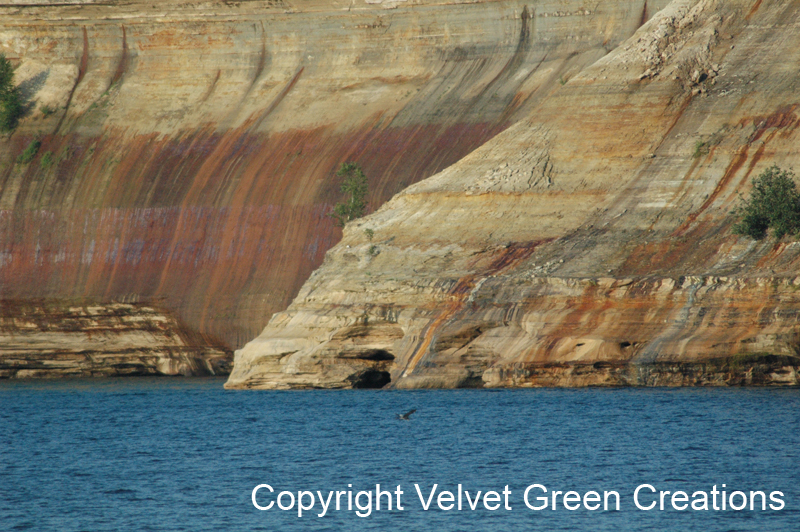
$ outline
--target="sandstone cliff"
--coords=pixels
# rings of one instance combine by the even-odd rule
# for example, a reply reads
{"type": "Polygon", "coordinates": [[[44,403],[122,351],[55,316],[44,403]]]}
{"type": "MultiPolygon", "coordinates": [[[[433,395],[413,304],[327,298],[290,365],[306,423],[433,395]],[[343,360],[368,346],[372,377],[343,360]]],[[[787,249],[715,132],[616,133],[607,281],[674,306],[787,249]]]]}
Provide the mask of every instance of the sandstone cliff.
{"type": "Polygon", "coordinates": [[[321,268],[314,272],[286,311],[276,314],[261,335],[237,353],[228,388],[533,386],[546,385],[651,385],[798,384],[800,333],[800,242],[752,241],[731,233],[731,209],[752,178],[769,164],[798,168],[798,97],[800,53],[800,2],[771,0],[674,0],[611,52],[561,80],[565,82],[524,108],[525,117],[447,169],[404,190],[370,216],[348,225],[341,242],[329,251],[321,268]],[[375,233],[371,243],[365,234],[367,227],[375,233]]]}
{"type": "Polygon", "coordinates": [[[224,375],[230,372],[229,352],[206,345],[168,315],[154,308],[142,305],[120,303],[102,306],[48,301],[30,301],[20,302],[4,301],[0,307],[0,378],[39,378],[150,375],[224,375]]]}
{"type": "Polygon", "coordinates": [[[209,343],[240,347],[263,328],[265,317],[286,307],[341,234],[326,215],[340,196],[333,173],[344,160],[358,161],[369,176],[372,209],[413,183],[445,169],[561,91],[562,86],[629,37],[667,0],[601,1],[588,4],[578,0],[500,1],[373,0],[97,2],[81,1],[0,2],[0,51],[11,59],[29,112],[13,135],[0,138],[0,297],[7,299],[87,300],[102,304],[118,301],[157,301],[209,343]],[[17,163],[18,156],[37,138],[42,142],[37,156],[28,164],[17,163]]]}

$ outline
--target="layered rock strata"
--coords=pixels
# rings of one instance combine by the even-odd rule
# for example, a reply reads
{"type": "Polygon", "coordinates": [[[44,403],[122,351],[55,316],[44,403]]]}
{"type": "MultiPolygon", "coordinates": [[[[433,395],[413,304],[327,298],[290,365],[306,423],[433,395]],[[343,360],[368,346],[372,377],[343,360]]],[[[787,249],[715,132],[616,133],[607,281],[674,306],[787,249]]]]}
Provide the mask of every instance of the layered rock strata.
{"type": "Polygon", "coordinates": [[[372,215],[348,225],[341,243],[332,249],[286,311],[275,315],[260,336],[236,353],[229,388],[541,386],[634,385],[798,385],[799,379],[800,242],[754,241],[731,232],[738,194],[747,192],[751,179],[770,164],[798,168],[798,156],[800,32],[794,22],[800,14],[800,2],[757,0],[676,0],[654,15],[633,36],[530,107],[526,117],[447,169],[403,191],[372,215]]]}
{"type": "Polygon", "coordinates": [[[263,329],[264,317],[286,307],[341,234],[327,215],[341,197],[334,173],[343,161],[358,161],[370,179],[369,209],[374,209],[402,189],[451,165],[523,116],[573,76],[623,41],[665,1],[594,2],[590,7],[578,0],[514,1],[354,1],[143,2],[48,2],[0,4],[0,50],[17,65],[16,79],[29,111],[14,134],[0,139],[0,294],[8,300],[85,298],[102,304],[119,300],[158,301],[190,327],[231,347],[239,347],[263,329]],[[20,154],[37,138],[42,145],[30,163],[18,162],[20,154]]]}
{"type": "Polygon", "coordinates": [[[85,305],[70,305],[58,302],[5,302],[0,307],[0,379],[161,375],[227,375],[230,370],[230,353],[223,348],[211,345],[204,339],[179,324],[174,318],[155,308],[139,304],[85,305]]]}

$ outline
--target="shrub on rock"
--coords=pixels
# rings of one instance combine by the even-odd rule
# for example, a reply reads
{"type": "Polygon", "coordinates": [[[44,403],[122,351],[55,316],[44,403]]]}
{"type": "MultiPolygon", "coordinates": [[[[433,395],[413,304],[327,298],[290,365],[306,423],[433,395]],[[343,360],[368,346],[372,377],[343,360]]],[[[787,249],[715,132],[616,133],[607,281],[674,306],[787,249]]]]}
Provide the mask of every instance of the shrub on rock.
{"type": "Polygon", "coordinates": [[[764,238],[770,228],[775,239],[780,239],[787,235],[794,235],[800,232],[800,196],[794,178],[794,172],[781,170],[777,165],[773,165],[753,179],[753,187],[748,198],[741,198],[741,202],[735,213],[740,221],[733,226],[734,233],[747,236],[757,240],[764,238]]]}

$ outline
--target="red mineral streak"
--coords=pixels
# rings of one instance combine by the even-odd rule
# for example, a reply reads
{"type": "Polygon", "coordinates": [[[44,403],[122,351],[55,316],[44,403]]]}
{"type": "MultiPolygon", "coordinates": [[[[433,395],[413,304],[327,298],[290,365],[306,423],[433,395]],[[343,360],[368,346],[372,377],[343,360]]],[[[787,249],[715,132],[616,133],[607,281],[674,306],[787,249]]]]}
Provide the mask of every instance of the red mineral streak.
{"type": "MultiPolygon", "coordinates": [[[[142,134],[131,139],[112,131],[102,137],[85,138],[76,134],[43,137],[40,153],[67,154],[49,175],[35,160],[24,172],[14,208],[0,211],[0,288],[4,297],[88,297],[110,300],[125,298],[162,301],[189,325],[235,348],[258,333],[268,315],[286,306],[341,234],[327,215],[341,194],[334,173],[342,161],[359,161],[370,181],[370,211],[400,190],[454,162],[504,128],[504,124],[477,123],[445,127],[433,125],[368,130],[339,134],[327,128],[263,135],[240,129],[220,133],[210,130],[187,131],[167,138],[142,134]]],[[[0,177],[3,188],[12,185],[12,169],[7,167],[0,177]]],[[[14,140],[20,152],[30,139],[17,136],[14,140]]]]}

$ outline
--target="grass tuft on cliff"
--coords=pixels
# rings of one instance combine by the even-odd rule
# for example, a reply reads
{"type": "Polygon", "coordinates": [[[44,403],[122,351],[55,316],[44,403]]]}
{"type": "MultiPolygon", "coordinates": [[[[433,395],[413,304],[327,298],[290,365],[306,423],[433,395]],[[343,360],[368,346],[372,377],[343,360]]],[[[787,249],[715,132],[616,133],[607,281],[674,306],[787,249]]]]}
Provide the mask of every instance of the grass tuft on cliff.
{"type": "Polygon", "coordinates": [[[733,226],[734,233],[750,237],[756,240],[763,239],[771,228],[773,237],[780,239],[787,235],[797,235],[800,231],[800,196],[795,181],[795,174],[791,171],[781,170],[777,165],[773,165],[753,179],[753,187],[748,198],[740,197],[740,204],[736,209],[735,214],[740,221],[733,226]]]}
{"type": "Polygon", "coordinates": [[[47,170],[53,165],[54,161],[53,157],[52,152],[49,151],[44,154],[40,160],[40,167],[45,170],[47,170]]]}
{"type": "Polygon", "coordinates": [[[18,155],[17,162],[20,164],[28,164],[33,160],[41,146],[41,142],[38,140],[33,140],[19,156],[18,155]]]}

